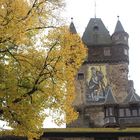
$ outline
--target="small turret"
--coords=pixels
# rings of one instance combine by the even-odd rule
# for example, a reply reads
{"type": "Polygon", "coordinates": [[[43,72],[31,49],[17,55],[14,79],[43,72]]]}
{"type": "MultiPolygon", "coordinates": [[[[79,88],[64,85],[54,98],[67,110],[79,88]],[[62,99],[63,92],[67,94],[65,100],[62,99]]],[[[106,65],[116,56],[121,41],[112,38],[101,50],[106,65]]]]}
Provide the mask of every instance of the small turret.
{"type": "Polygon", "coordinates": [[[112,36],[112,42],[115,44],[127,45],[128,47],[128,40],[129,36],[127,32],[126,33],[119,19],[119,16],[118,19],[115,29],[115,30],[112,36]]]}
{"type": "Polygon", "coordinates": [[[69,31],[73,34],[77,34],[77,32],[75,26],[73,22],[73,18],[71,18],[71,23],[69,27],[69,31]]]}
{"type": "Polygon", "coordinates": [[[129,51],[128,40],[129,36],[127,32],[126,33],[119,19],[119,15],[118,17],[118,20],[116,25],[115,30],[111,38],[112,40],[112,47],[113,45],[112,49],[114,53],[113,56],[117,58],[116,59],[117,61],[121,61],[129,63],[129,51]]]}

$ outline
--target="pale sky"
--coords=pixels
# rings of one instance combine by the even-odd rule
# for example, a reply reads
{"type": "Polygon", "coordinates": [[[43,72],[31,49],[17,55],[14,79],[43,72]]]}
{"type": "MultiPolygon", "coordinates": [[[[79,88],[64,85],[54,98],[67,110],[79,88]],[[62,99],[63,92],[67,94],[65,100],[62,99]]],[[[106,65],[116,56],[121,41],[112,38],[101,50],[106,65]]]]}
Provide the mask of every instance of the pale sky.
{"type": "MultiPolygon", "coordinates": [[[[120,16],[120,20],[125,30],[129,35],[129,54],[130,58],[129,71],[129,79],[135,80],[134,81],[134,88],[136,89],[136,93],[140,94],[140,45],[140,37],[139,39],[140,33],[140,0],[96,0],[96,16],[97,18],[101,18],[103,22],[111,34],[113,33],[117,22],[117,18],[118,14],[120,16]]],[[[66,9],[64,12],[65,17],[67,18],[70,23],[72,16],[74,19],[73,21],[76,27],[78,33],[82,35],[88,23],[90,18],[94,18],[95,14],[95,0],[65,0],[66,2],[66,9]]]]}

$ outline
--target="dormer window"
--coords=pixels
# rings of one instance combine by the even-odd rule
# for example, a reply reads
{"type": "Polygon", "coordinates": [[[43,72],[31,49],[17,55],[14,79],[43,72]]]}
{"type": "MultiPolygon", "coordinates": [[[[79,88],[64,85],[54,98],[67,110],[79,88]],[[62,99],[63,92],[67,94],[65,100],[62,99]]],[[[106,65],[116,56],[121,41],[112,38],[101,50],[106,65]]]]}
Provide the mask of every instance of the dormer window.
{"type": "Polygon", "coordinates": [[[100,30],[98,29],[100,28],[96,25],[97,26],[94,26],[93,30],[96,31],[100,30]]]}

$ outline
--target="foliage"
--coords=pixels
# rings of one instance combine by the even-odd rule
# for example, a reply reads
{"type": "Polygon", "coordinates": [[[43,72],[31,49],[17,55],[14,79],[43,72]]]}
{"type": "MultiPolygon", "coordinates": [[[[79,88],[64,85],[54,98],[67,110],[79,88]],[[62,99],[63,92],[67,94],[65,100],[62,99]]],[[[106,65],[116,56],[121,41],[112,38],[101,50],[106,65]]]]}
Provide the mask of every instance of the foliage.
{"type": "Polygon", "coordinates": [[[77,117],[77,114],[71,106],[74,98],[75,89],[73,84],[78,70],[86,55],[86,51],[78,35],[70,33],[67,26],[59,27],[54,27],[55,24],[51,21],[57,21],[57,25],[59,15],[55,14],[64,6],[62,0],[34,0],[30,1],[22,0],[0,0],[0,48],[0,119],[6,121],[13,129],[12,133],[16,135],[22,135],[27,136],[31,139],[40,136],[42,132],[40,130],[45,117],[51,114],[44,112],[44,109],[50,109],[58,114],[54,116],[54,121],[59,124],[64,122],[68,123],[77,117]],[[60,117],[63,113],[65,117],[60,117]],[[51,29],[46,31],[47,28],[51,29]]]}

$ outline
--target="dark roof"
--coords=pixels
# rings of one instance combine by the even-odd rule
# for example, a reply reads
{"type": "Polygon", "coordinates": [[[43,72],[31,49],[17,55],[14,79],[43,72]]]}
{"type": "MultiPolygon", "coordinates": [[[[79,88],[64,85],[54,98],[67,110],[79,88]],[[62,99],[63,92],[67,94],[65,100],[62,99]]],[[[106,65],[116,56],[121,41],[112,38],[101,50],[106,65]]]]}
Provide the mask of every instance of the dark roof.
{"type": "Polygon", "coordinates": [[[104,44],[110,44],[111,42],[111,40],[109,32],[106,28],[101,19],[99,18],[91,18],[87,26],[83,35],[82,39],[85,44],[85,45],[90,46],[104,44]]]}
{"type": "Polygon", "coordinates": [[[117,104],[117,102],[112,92],[112,89],[109,87],[108,86],[106,98],[104,104],[108,105],[111,104],[112,105],[113,104],[117,104]]]}
{"type": "Polygon", "coordinates": [[[120,21],[121,20],[118,20],[116,25],[114,33],[115,32],[125,32],[125,31],[120,21]]]}
{"type": "Polygon", "coordinates": [[[136,91],[132,88],[131,88],[129,93],[128,94],[128,95],[124,101],[124,103],[128,104],[128,103],[132,104],[133,103],[140,103],[140,96],[139,96],[134,92],[136,91]]]}
{"type": "Polygon", "coordinates": [[[78,34],[77,33],[75,26],[73,22],[72,21],[69,27],[70,32],[74,34],[78,34]]]}

